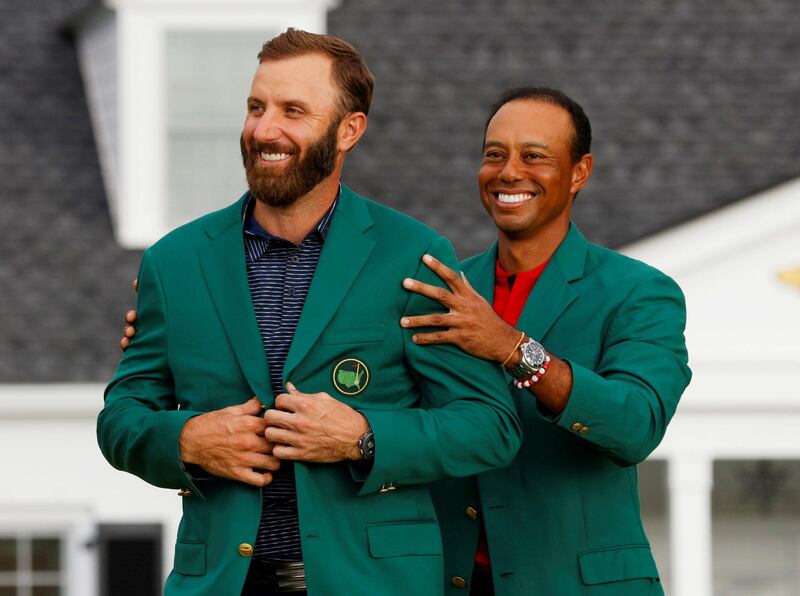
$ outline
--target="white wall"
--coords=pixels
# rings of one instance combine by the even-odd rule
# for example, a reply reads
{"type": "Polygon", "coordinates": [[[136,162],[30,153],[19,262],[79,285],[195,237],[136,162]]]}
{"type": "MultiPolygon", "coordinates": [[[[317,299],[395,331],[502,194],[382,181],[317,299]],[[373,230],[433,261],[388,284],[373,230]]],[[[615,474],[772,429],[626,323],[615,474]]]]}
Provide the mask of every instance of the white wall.
{"type": "Polygon", "coordinates": [[[103,400],[103,385],[0,385],[0,470],[4,471],[0,494],[0,529],[48,527],[65,532],[69,549],[69,583],[67,596],[90,596],[94,593],[97,573],[95,551],[84,546],[91,540],[94,526],[101,523],[159,523],[164,525],[163,567],[166,574],[171,569],[174,543],[180,514],[181,500],[173,490],[158,489],[131,475],[115,470],[105,461],[96,442],[95,421],[103,400]]]}

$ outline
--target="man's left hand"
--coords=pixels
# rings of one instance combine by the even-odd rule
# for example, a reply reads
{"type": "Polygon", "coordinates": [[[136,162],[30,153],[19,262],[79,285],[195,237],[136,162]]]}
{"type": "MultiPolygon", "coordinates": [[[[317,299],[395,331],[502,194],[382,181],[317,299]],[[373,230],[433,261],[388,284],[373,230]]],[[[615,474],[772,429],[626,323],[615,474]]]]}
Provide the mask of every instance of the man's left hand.
{"type": "Polygon", "coordinates": [[[411,339],[419,345],[447,343],[453,344],[473,356],[500,363],[512,352],[520,337],[520,333],[496,314],[491,305],[472,287],[463,273],[459,274],[446,266],[430,255],[424,255],[423,262],[447,284],[449,290],[408,278],[403,281],[404,288],[435,300],[448,308],[449,312],[444,313],[407,317],[401,318],[401,326],[405,328],[430,327],[443,327],[447,329],[423,333],[415,333],[411,339]]]}
{"type": "Polygon", "coordinates": [[[360,460],[361,456],[357,441],[369,428],[366,418],[360,413],[325,393],[306,394],[301,392],[292,384],[287,381],[286,386],[288,393],[279,394],[275,399],[275,409],[268,410],[264,416],[267,426],[265,437],[274,444],[273,455],[282,460],[291,460],[322,463],[330,463],[346,460],[360,460]]]}

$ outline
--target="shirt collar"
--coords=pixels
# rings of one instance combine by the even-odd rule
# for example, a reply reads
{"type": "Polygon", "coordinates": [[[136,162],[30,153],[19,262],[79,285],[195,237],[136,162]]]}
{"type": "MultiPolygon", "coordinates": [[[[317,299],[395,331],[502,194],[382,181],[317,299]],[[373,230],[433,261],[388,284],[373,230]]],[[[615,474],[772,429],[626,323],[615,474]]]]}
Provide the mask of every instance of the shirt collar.
{"type": "Polygon", "coordinates": [[[533,269],[524,272],[512,273],[505,271],[500,264],[499,259],[497,259],[495,269],[495,285],[502,285],[513,286],[516,279],[532,280],[533,284],[537,281],[548,264],[550,259],[548,259],[533,269]]]}
{"type": "MultiPolygon", "coordinates": [[[[253,255],[256,259],[275,242],[288,243],[285,239],[276,236],[270,233],[261,226],[257,221],[253,213],[256,199],[249,192],[243,210],[242,220],[243,232],[246,237],[263,240],[257,243],[261,247],[258,251],[258,255],[253,255]]],[[[323,242],[327,235],[328,230],[341,194],[341,183],[337,194],[331,206],[325,213],[314,228],[309,233],[306,237],[306,239],[317,234],[323,242]]]]}

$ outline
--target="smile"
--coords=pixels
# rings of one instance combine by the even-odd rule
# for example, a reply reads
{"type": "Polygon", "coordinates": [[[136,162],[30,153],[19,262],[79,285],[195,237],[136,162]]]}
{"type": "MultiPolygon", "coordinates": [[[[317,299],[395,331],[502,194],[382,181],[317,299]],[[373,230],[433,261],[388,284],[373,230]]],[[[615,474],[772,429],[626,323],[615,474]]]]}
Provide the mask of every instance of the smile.
{"type": "Polygon", "coordinates": [[[497,199],[501,203],[506,204],[510,204],[521,203],[531,199],[535,196],[531,193],[526,192],[522,193],[510,194],[499,192],[498,193],[494,193],[497,199]]]}
{"type": "Polygon", "coordinates": [[[288,153],[272,153],[260,152],[259,155],[262,160],[271,162],[275,162],[285,160],[289,158],[292,155],[288,153]]]}

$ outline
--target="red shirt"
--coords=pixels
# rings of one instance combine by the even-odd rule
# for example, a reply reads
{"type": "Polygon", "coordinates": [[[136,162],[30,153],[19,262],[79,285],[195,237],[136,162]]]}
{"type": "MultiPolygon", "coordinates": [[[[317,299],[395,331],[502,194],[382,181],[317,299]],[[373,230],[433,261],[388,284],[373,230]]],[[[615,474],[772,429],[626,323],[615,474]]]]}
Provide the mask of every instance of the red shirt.
{"type": "MultiPolygon", "coordinates": [[[[508,324],[515,326],[534,286],[549,262],[549,260],[529,271],[511,274],[502,269],[498,261],[496,262],[493,307],[496,313],[508,324]]],[[[485,532],[483,522],[481,525],[479,543],[475,558],[475,564],[483,573],[491,574],[491,568],[485,532]]]]}

